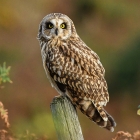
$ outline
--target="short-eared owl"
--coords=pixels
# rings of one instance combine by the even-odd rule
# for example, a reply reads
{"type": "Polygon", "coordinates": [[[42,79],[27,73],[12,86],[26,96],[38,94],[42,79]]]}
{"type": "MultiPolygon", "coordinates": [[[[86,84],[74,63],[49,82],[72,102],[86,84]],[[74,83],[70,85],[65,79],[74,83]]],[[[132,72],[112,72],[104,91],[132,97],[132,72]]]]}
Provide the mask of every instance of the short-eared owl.
{"type": "Polygon", "coordinates": [[[116,124],[112,116],[107,113],[103,106],[105,106],[109,100],[109,96],[108,91],[107,84],[104,77],[105,71],[103,67],[97,54],[88,47],[81,39],[78,35],[76,31],[75,27],[71,19],[67,16],[63,14],[59,13],[51,13],[43,18],[39,26],[38,38],[41,48],[41,52],[43,63],[44,68],[46,72],[47,76],[53,87],[57,90],[59,94],[67,96],[77,108],[79,108],[83,114],[85,114],[88,118],[96,123],[96,124],[113,132],[116,124]]]}

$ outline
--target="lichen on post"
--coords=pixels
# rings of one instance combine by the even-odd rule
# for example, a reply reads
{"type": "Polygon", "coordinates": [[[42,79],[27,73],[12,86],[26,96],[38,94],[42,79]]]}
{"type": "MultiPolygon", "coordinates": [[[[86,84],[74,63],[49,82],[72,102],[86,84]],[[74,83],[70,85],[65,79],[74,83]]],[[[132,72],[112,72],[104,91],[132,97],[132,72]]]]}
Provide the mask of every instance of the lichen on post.
{"type": "Polygon", "coordinates": [[[84,140],[82,133],[82,132],[78,118],[77,113],[75,108],[71,102],[67,97],[61,96],[59,97],[55,97],[52,102],[51,105],[52,114],[54,123],[56,130],[58,138],[58,140],[84,140]]]}

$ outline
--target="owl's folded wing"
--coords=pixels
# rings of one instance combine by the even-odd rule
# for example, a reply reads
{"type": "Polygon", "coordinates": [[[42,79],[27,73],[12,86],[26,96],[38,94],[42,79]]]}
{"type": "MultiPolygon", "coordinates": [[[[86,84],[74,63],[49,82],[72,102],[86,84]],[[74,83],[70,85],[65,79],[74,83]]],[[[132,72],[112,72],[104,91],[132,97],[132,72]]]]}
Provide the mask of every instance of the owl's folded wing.
{"type": "Polygon", "coordinates": [[[100,60],[96,58],[94,58],[88,55],[92,59],[87,58],[89,60],[87,63],[86,57],[86,55],[82,60],[82,53],[78,52],[76,56],[76,54],[72,54],[71,53],[71,49],[66,52],[61,50],[65,48],[60,48],[61,52],[59,54],[59,59],[55,58],[55,55],[53,61],[50,61],[49,64],[49,69],[51,77],[53,78],[60,90],[64,90],[68,89],[72,91],[73,95],[79,97],[84,98],[87,100],[91,100],[95,105],[97,101],[101,105],[106,105],[109,99],[106,81],[105,82],[103,70],[99,67],[102,67],[98,61],[100,60]],[[68,55],[69,54],[71,54],[71,55],[71,57],[68,55]],[[97,65],[92,65],[93,63],[97,65]]]}

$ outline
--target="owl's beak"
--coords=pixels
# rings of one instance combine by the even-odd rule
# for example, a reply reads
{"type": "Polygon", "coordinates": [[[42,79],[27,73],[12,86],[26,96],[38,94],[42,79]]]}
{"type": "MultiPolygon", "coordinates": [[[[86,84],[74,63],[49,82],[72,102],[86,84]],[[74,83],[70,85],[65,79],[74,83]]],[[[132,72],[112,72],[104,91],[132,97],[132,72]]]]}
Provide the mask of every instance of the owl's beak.
{"type": "Polygon", "coordinates": [[[56,27],[55,32],[55,34],[58,35],[58,29],[56,27]]]}

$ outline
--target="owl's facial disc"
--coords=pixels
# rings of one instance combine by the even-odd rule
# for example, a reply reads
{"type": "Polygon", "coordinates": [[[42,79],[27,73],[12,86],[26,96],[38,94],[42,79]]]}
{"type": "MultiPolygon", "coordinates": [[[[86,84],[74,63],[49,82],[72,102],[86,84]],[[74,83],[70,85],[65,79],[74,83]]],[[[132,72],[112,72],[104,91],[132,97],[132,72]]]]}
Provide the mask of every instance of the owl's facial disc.
{"type": "Polygon", "coordinates": [[[62,19],[54,18],[56,19],[52,19],[48,21],[46,21],[45,26],[44,35],[47,36],[45,37],[49,39],[60,38],[62,40],[64,40],[70,37],[71,35],[71,27],[69,22],[65,20],[65,21],[62,19]]]}

